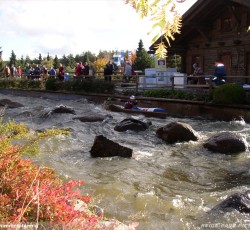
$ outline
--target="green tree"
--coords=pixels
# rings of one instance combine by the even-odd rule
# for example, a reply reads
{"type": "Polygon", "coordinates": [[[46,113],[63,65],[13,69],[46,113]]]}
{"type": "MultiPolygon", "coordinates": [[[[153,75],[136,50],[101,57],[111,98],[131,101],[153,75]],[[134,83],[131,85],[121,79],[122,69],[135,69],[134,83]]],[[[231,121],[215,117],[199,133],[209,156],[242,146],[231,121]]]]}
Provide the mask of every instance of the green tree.
{"type": "Polygon", "coordinates": [[[60,62],[56,54],[55,56],[53,64],[53,67],[56,69],[58,69],[60,64],[60,62]]]}
{"type": "Polygon", "coordinates": [[[43,60],[41,53],[39,53],[38,62],[39,65],[41,65],[43,60]]]}
{"type": "Polygon", "coordinates": [[[71,54],[70,53],[67,57],[68,61],[68,67],[73,70],[75,68],[76,62],[73,55],[71,54]]]}
{"type": "Polygon", "coordinates": [[[16,66],[17,62],[16,56],[13,50],[12,50],[10,58],[9,65],[12,66],[12,65],[16,66]]]}
{"type": "Polygon", "coordinates": [[[50,61],[51,58],[50,57],[49,52],[47,56],[47,61],[50,61]]]}
{"type": "Polygon", "coordinates": [[[136,70],[140,70],[144,71],[146,67],[147,68],[150,68],[154,66],[154,59],[149,55],[145,49],[144,49],[142,40],[140,40],[138,46],[137,50],[136,51],[136,58],[133,64],[133,68],[136,70]]]}
{"type": "Polygon", "coordinates": [[[25,59],[25,66],[27,64],[31,64],[32,61],[31,60],[29,56],[27,55],[25,59]]]}

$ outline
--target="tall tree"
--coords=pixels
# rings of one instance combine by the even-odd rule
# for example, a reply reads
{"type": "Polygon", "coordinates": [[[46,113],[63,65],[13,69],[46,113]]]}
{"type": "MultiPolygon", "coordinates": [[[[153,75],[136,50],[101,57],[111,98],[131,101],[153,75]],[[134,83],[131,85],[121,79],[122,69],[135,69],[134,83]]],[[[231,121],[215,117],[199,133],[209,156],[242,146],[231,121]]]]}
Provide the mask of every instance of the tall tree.
{"type": "Polygon", "coordinates": [[[43,60],[42,57],[41,53],[39,53],[38,64],[40,64],[41,65],[43,60]]]}
{"type": "Polygon", "coordinates": [[[137,50],[136,51],[136,58],[133,64],[133,68],[136,70],[139,70],[144,71],[146,67],[147,68],[150,68],[154,66],[154,60],[147,52],[144,48],[142,40],[140,40],[138,46],[137,50]]]}
{"type": "Polygon", "coordinates": [[[12,50],[10,58],[9,65],[12,66],[12,65],[16,66],[17,62],[16,56],[13,50],[12,50]]]}
{"type": "Polygon", "coordinates": [[[31,64],[31,60],[29,56],[27,54],[25,60],[25,66],[27,64],[31,64]]]}
{"type": "Polygon", "coordinates": [[[50,56],[48,52],[47,57],[47,61],[50,61],[50,56]]]}
{"type": "Polygon", "coordinates": [[[56,69],[58,69],[60,64],[60,62],[56,54],[55,56],[53,64],[53,67],[56,69]]]}

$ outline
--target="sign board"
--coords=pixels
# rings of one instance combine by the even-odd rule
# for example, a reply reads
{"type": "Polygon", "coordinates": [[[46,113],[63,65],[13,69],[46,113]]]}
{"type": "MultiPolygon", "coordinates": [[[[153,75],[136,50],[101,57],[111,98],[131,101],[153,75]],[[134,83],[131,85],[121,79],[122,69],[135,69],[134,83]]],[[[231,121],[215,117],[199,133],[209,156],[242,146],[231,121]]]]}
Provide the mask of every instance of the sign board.
{"type": "Polygon", "coordinates": [[[155,66],[157,70],[166,70],[167,66],[166,65],[166,59],[157,59],[156,57],[155,62],[155,66]]]}

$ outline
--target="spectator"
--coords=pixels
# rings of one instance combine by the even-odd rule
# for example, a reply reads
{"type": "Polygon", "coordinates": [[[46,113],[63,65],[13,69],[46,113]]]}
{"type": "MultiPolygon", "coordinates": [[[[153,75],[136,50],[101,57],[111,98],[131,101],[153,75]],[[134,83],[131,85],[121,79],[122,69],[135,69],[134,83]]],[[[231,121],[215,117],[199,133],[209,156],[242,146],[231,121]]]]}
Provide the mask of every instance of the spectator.
{"type": "Polygon", "coordinates": [[[194,63],[193,66],[194,69],[193,76],[197,76],[197,78],[194,78],[194,84],[205,84],[206,82],[205,83],[205,78],[200,76],[203,75],[203,72],[199,64],[200,63],[194,63]]]}
{"type": "Polygon", "coordinates": [[[15,66],[14,65],[13,63],[10,70],[11,77],[13,77],[17,76],[17,71],[15,66]]]}
{"type": "Polygon", "coordinates": [[[215,64],[214,73],[215,79],[214,77],[213,81],[215,85],[220,85],[225,84],[226,78],[226,69],[224,64],[220,61],[216,61],[215,64]]]}
{"type": "Polygon", "coordinates": [[[123,82],[129,82],[132,76],[132,67],[129,61],[127,61],[124,68],[123,77],[123,82]]]}
{"type": "Polygon", "coordinates": [[[104,80],[107,81],[111,81],[111,77],[112,79],[111,75],[113,74],[113,65],[109,63],[107,63],[104,69],[104,80]]]}
{"type": "Polygon", "coordinates": [[[6,79],[7,78],[10,76],[10,69],[8,65],[6,65],[3,71],[3,75],[6,79]]]}
{"type": "Polygon", "coordinates": [[[20,79],[22,76],[22,70],[19,65],[17,68],[17,75],[20,79]]]}
{"type": "Polygon", "coordinates": [[[58,79],[61,81],[65,80],[64,79],[64,68],[62,64],[60,63],[58,74],[58,79]]]}
{"type": "Polygon", "coordinates": [[[50,78],[54,78],[55,80],[56,76],[56,71],[52,66],[49,71],[48,72],[48,73],[50,77],[50,78]]]}
{"type": "Polygon", "coordinates": [[[40,68],[38,64],[36,64],[36,66],[34,70],[33,75],[34,77],[32,78],[40,78],[41,69],[40,68]]]}
{"type": "Polygon", "coordinates": [[[28,62],[26,65],[26,69],[25,67],[24,73],[27,79],[29,79],[31,73],[30,69],[31,71],[31,67],[28,62]]]}
{"type": "Polygon", "coordinates": [[[84,67],[83,74],[84,76],[88,76],[89,74],[89,66],[88,62],[85,62],[84,67]]]}

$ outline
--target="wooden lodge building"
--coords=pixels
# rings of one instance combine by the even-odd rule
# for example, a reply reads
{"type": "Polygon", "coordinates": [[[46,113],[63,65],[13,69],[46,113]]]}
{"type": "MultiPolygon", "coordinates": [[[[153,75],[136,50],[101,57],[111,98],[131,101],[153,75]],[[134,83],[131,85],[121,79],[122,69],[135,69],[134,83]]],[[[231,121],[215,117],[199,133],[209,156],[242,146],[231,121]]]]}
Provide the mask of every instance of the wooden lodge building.
{"type": "MultiPolygon", "coordinates": [[[[171,42],[171,47],[168,48],[169,55],[174,54],[180,55],[182,59],[182,72],[188,73],[188,75],[193,73],[193,64],[198,61],[205,75],[213,75],[215,61],[219,59],[226,65],[227,76],[250,76],[250,34],[247,30],[250,24],[250,0],[199,0],[182,16],[182,25],[181,34],[177,34],[174,41],[171,42]]],[[[250,83],[250,79],[242,78],[230,78],[232,79],[227,81],[236,81],[240,83],[250,83]]],[[[149,49],[154,52],[154,44],[152,44],[149,49]]],[[[155,42],[158,43],[161,38],[160,38],[155,42]]]]}

